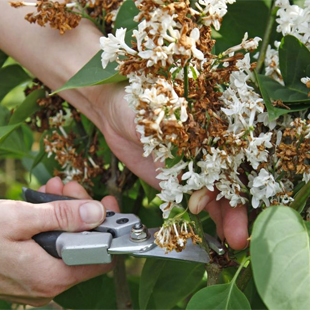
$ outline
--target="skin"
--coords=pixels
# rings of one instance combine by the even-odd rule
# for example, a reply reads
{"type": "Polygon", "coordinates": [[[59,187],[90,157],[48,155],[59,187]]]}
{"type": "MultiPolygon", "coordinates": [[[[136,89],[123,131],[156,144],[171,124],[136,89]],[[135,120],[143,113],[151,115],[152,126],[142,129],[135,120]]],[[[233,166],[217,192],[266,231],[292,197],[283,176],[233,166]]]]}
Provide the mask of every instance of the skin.
{"type": "MultiPolygon", "coordinates": [[[[58,206],[50,207],[50,212],[43,212],[38,206],[20,202],[0,201],[0,227],[6,227],[0,231],[0,240],[1,248],[5,247],[9,251],[0,251],[0,298],[38,306],[44,304],[54,296],[74,284],[106,271],[106,266],[92,267],[67,267],[61,262],[49,256],[30,238],[35,234],[46,230],[45,222],[58,206]],[[42,220],[41,226],[32,219],[42,220]],[[23,225],[30,216],[27,226],[23,225]],[[26,266],[18,269],[14,266],[26,266]],[[88,268],[94,268],[87,273],[88,268]]],[[[34,10],[28,8],[12,9],[6,0],[1,0],[0,5],[0,48],[15,59],[53,90],[58,89],[99,51],[99,38],[103,35],[89,20],[83,20],[80,26],[62,36],[55,30],[32,25],[23,19],[25,14],[34,10]]],[[[143,158],[143,148],[135,130],[134,115],[124,98],[124,83],[95,86],[65,91],[60,93],[62,97],[91,119],[104,135],[113,153],[137,175],[154,187],[159,189],[159,183],[156,177],[158,164],[154,164],[152,157],[143,158]]],[[[243,249],[248,245],[247,217],[246,206],[231,208],[226,200],[215,201],[218,192],[211,192],[206,189],[202,189],[192,194],[189,203],[190,211],[196,214],[205,209],[216,223],[219,237],[226,240],[233,249],[243,249]]],[[[75,182],[63,186],[59,179],[51,179],[42,190],[51,193],[68,195],[81,199],[89,198],[83,190],[75,182]]],[[[82,230],[81,224],[75,215],[71,218],[66,216],[59,220],[64,230],[82,230]]],[[[112,210],[118,208],[113,197],[106,197],[102,201],[107,208],[112,210]]],[[[76,211],[81,202],[72,201],[66,207],[76,211]]]]}
{"type": "MultiPolygon", "coordinates": [[[[97,226],[105,219],[105,212],[97,218],[97,223],[89,224],[83,222],[79,212],[80,206],[92,200],[82,186],[73,181],[64,185],[58,177],[49,180],[45,186],[41,187],[40,191],[54,194],[70,196],[81,200],[67,202],[61,201],[36,205],[20,201],[0,200],[0,224],[1,228],[0,239],[1,248],[0,263],[0,299],[35,306],[41,306],[47,304],[52,298],[78,283],[107,272],[112,268],[112,264],[104,265],[76,266],[66,266],[62,260],[54,258],[45,252],[31,237],[41,232],[55,230],[78,231],[88,230],[97,226]]],[[[95,203],[102,205],[111,210],[119,212],[116,200],[110,195],[95,203]]]]}

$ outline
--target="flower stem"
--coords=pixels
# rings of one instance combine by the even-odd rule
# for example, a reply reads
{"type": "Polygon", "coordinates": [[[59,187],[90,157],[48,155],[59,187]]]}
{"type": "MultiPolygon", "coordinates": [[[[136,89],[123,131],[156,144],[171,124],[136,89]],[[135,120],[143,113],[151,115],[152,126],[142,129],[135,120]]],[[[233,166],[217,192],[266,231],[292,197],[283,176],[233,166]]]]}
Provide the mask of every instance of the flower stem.
{"type": "Polygon", "coordinates": [[[257,73],[261,73],[266,55],[266,53],[270,39],[274,23],[275,22],[277,9],[275,3],[277,2],[274,0],[272,0],[270,11],[270,16],[265,30],[264,37],[262,41],[262,44],[259,56],[257,63],[256,69],[257,73]]]}
{"type": "Polygon", "coordinates": [[[184,72],[184,96],[188,102],[188,90],[189,86],[188,75],[188,67],[187,65],[183,68],[184,72]]]}
{"type": "Polygon", "coordinates": [[[204,233],[201,220],[200,219],[199,215],[194,215],[196,214],[189,213],[190,215],[191,220],[195,223],[195,228],[199,237],[200,237],[202,241],[200,245],[208,254],[210,252],[209,247],[204,236],[204,233]]]}
{"type": "MultiPolygon", "coordinates": [[[[198,215],[193,214],[190,212],[189,211],[189,215],[191,219],[195,224],[195,230],[196,230],[199,237],[201,238],[202,242],[200,245],[203,249],[205,249],[208,254],[209,252],[209,247],[204,236],[204,230],[203,232],[202,222],[199,217],[198,215]]],[[[182,202],[183,206],[186,210],[187,212],[188,208],[190,195],[186,194],[185,194],[182,202]]]]}

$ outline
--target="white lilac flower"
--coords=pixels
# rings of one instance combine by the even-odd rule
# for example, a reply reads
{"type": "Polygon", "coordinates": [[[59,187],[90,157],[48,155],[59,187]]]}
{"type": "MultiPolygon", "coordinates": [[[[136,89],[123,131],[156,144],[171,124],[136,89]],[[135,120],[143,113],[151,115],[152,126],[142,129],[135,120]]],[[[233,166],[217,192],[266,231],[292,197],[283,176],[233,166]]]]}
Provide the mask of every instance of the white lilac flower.
{"type": "MultiPolygon", "coordinates": [[[[279,54],[278,49],[273,49],[269,44],[266,52],[266,56],[264,61],[265,67],[265,75],[270,77],[278,82],[283,85],[285,85],[284,84],[281,72],[279,66],[279,54]]],[[[276,44],[278,42],[275,42],[275,46],[276,44]]]]}
{"type": "Polygon", "coordinates": [[[177,177],[188,164],[182,160],[181,161],[174,165],[173,167],[169,168],[159,168],[158,170],[162,171],[156,176],[157,179],[164,180],[168,180],[171,176],[175,178],[177,178],[177,177]]]}
{"type": "Polygon", "coordinates": [[[228,176],[225,173],[221,174],[220,179],[216,184],[217,189],[221,192],[217,195],[216,200],[219,200],[224,197],[229,200],[230,206],[235,207],[241,204],[245,204],[248,200],[246,198],[240,195],[243,185],[239,178],[235,173],[231,172],[228,176]]]}
{"type": "Polygon", "coordinates": [[[273,147],[272,143],[271,142],[272,132],[269,132],[265,134],[261,133],[259,137],[254,137],[250,138],[250,140],[248,144],[248,147],[244,150],[247,159],[251,164],[254,169],[257,169],[259,165],[263,162],[267,162],[269,153],[267,149],[273,147]],[[262,147],[264,148],[262,151],[262,147]]]}
{"type": "Polygon", "coordinates": [[[277,31],[282,33],[284,36],[289,34],[296,37],[309,48],[310,46],[310,17],[309,19],[310,13],[310,2],[307,0],[303,9],[297,5],[290,5],[289,0],[277,0],[276,4],[279,8],[277,12],[278,17],[276,20],[278,24],[277,31]]]}
{"type": "Polygon", "coordinates": [[[260,203],[264,202],[266,206],[270,206],[270,203],[269,198],[275,197],[274,196],[278,193],[283,192],[278,182],[276,182],[272,174],[271,174],[263,168],[264,169],[261,169],[258,175],[249,175],[249,182],[248,186],[250,187],[250,192],[252,196],[252,206],[253,208],[257,208],[260,204],[260,203]]]}
{"type": "Polygon", "coordinates": [[[179,182],[178,178],[172,177],[171,175],[167,181],[163,181],[159,183],[162,192],[157,195],[162,201],[167,202],[172,202],[181,203],[183,199],[183,193],[184,195],[183,187],[179,182]]]}
{"type": "Polygon", "coordinates": [[[203,148],[203,159],[197,162],[197,166],[201,168],[202,181],[205,187],[206,187],[211,191],[213,191],[215,182],[219,180],[221,172],[227,169],[228,169],[227,161],[225,159],[227,155],[225,151],[212,147],[211,150],[211,154],[207,153],[203,148]]]}
{"type": "Polygon", "coordinates": [[[233,53],[242,49],[246,50],[250,50],[250,51],[254,50],[258,48],[259,43],[262,39],[258,37],[256,37],[252,39],[248,39],[248,33],[246,32],[243,39],[241,43],[235,46],[228,49],[222,53],[223,56],[228,55],[231,53],[233,53]]]}
{"type": "Polygon", "coordinates": [[[183,190],[188,193],[194,190],[198,190],[202,188],[204,183],[203,180],[203,176],[202,176],[194,171],[194,162],[192,161],[190,161],[188,165],[188,171],[182,175],[182,178],[181,178],[183,181],[186,180],[186,185],[185,185],[183,190]]]}
{"type": "Polygon", "coordinates": [[[301,77],[301,82],[307,86],[309,89],[310,87],[310,77],[303,77],[302,79],[301,77]]]}
{"type": "Polygon", "coordinates": [[[172,202],[165,202],[160,205],[160,208],[163,213],[163,217],[164,219],[168,218],[170,213],[173,208],[177,208],[182,209],[184,208],[179,204],[172,202]]]}
{"type": "Polygon", "coordinates": [[[269,127],[270,130],[272,130],[276,127],[277,123],[276,120],[271,121],[269,120],[269,116],[268,112],[262,112],[264,113],[260,113],[257,117],[257,121],[260,123],[263,123],[265,127],[269,127]]]}
{"type": "Polygon", "coordinates": [[[117,59],[119,55],[123,55],[128,54],[135,55],[137,52],[129,47],[125,42],[126,28],[120,28],[116,30],[115,37],[112,33],[108,34],[108,37],[101,37],[100,40],[100,46],[103,51],[101,59],[103,68],[106,68],[109,62],[113,62],[117,59]]]}
{"type": "Polygon", "coordinates": [[[310,172],[304,172],[303,175],[302,182],[303,180],[306,184],[307,183],[310,181],[310,172]]]}
{"type": "Polygon", "coordinates": [[[232,4],[236,1],[234,0],[198,0],[195,4],[201,15],[201,19],[203,24],[208,26],[213,25],[215,29],[215,30],[219,30],[221,25],[220,22],[223,17],[227,12],[227,4],[232,4]]]}

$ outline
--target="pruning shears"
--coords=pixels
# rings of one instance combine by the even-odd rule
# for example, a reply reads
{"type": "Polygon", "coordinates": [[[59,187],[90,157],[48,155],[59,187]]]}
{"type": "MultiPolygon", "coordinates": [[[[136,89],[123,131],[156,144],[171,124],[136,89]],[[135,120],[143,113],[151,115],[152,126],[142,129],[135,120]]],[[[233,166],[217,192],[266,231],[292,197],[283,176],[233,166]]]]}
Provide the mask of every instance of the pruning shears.
{"type": "MultiPolygon", "coordinates": [[[[94,230],[74,233],[61,231],[56,231],[44,232],[34,236],[33,239],[51,255],[56,258],[60,258],[68,265],[77,265],[106,264],[112,262],[112,255],[127,254],[137,257],[151,257],[180,260],[207,264],[210,260],[209,254],[204,249],[188,240],[186,247],[182,252],[173,251],[166,254],[165,250],[155,244],[154,235],[160,228],[148,228],[142,224],[138,216],[131,214],[117,213],[107,210],[105,221],[94,230]]],[[[44,203],[61,200],[74,200],[75,198],[38,192],[27,188],[23,188],[23,194],[25,201],[32,203],[44,203]]],[[[220,255],[225,253],[223,246],[216,239],[205,233],[206,240],[210,248],[220,255]]]]}

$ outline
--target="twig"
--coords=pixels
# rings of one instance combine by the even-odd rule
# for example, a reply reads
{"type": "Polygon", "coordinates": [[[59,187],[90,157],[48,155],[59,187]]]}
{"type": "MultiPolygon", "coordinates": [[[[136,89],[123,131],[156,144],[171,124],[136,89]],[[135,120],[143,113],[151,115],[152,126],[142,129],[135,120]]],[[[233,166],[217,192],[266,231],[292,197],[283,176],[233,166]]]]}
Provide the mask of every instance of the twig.
{"type": "Polygon", "coordinates": [[[208,277],[207,278],[207,286],[211,286],[217,284],[219,280],[219,277],[221,272],[221,268],[218,263],[211,263],[206,265],[206,269],[208,277]]]}
{"type": "Polygon", "coordinates": [[[273,0],[272,1],[272,2],[270,10],[270,15],[266,28],[264,35],[264,37],[262,41],[262,45],[257,63],[256,69],[257,73],[261,73],[266,55],[266,53],[270,39],[272,31],[273,26],[276,18],[276,13],[277,11],[275,3],[277,1],[273,0]]]}
{"type": "Polygon", "coordinates": [[[116,296],[117,309],[121,310],[128,309],[133,309],[129,288],[126,275],[126,270],[124,257],[120,256],[118,256],[114,258],[116,263],[113,272],[114,283],[116,296]]]}
{"type": "MultiPolygon", "coordinates": [[[[116,296],[117,309],[121,310],[126,309],[133,309],[132,306],[131,297],[126,275],[126,271],[124,258],[120,256],[114,258],[115,260],[115,267],[113,272],[114,284],[116,296]]],[[[121,190],[119,186],[118,177],[119,176],[118,161],[114,154],[111,154],[111,166],[110,164],[111,172],[111,176],[107,183],[108,190],[109,194],[113,195],[116,198],[120,208],[122,211],[122,197],[121,190]]]]}

